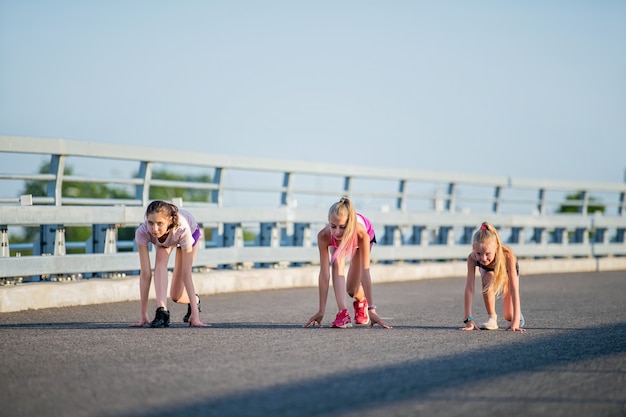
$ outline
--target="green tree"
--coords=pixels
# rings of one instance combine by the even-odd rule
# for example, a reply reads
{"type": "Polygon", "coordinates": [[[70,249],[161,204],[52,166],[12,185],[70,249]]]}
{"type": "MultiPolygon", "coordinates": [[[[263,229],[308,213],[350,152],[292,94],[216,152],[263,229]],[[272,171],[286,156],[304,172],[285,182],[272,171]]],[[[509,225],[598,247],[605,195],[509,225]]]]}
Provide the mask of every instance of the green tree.
{"type": "MultiPolygon", "coordinates": [[[[598,212],[605,213],[605,206],[599,202],[600,201],[591,195],[588,200],[587,210],[588,214],[598,212]]],[[[562,203],[556,213],[579,213],[579,206],[575,204],[562,203]]],[[[566,201],[576,202],[578,203],[582,201],[583,192],[581,191],[575,193],[566,195],[566,201]]]]}
{"type": "MultiPolygon", "coordinates": [[[[82,197],[87,198],[98,198],[129,199],[133,197],[124,189],[111,187],[105,184],[97,183],[79,183],[64,181],[62,185],[62,196],[78,198],[82,197]]],[[[77,242],[86,241],[91,236],[92,232],[91,227],[67,227],[65,233],[65,239],[69,242],[77,242]]],[[[34,197],[41,197],[47,195],[47,181],[34,180],[36,181],[26,181],[24,191],[20,194],[30,194],[34,197]]],[[[27,242],[32,242],[36,237],[39,232],[39,228],[33,227],[29,227],[24,230],[23,240],[27,242]]],[[[39,173],[50,173],[50,163],[45,163],[39,168],[39,173]]],[[[73,175],[73,167],[67,165],[64,169],[64,175],[73,175]]]]}
{"type": "MultiPolygon", "coordinates": [[[[595,197],[591,196],[588,198],[587,213],[590,214],[597,212],[605,213],[605,206],[598,201],[595,197]]],[[[580,213],[580,206],[576,204],[572,204],[562,203],[556,213],[580,213]]],[[[582,202],[583,192],[581,191],[575,193],[566,195],[566,202],[569,201],[578,203],[582,202]]],[[[589,239],[593,239],[595,235],[594,231],[591,230],[587,232],[589,239]]],[[[569,232],[567,238],[571,240],[572,236],[574,235],[573,232],[569,232]]]]}
{"type": "MultiPolygon", "coordinates": [[[[152,200],[170,200],[178,197],[183,199],[183,201],[210,202],[210,191],[207,190],[179,187],[150,186],[149,198],[152,200]]],[[[164,180],[182,182],[194,182],[207,183],[212,182],[212,178],[208,175],[184,175],[164,170],[154,170],[152,176],[153,179],[157,179],[164,180]]]]}
{"type": "MultiPolygon", "coordinates": [[[[62,185],[62,196],[77,198],[130,199],[134,197],[125,188],[115,187],[100,183],[88,183],[64,181],[62,185]]],[[[189,189],[182,187],[167,187],[157,186],[150,188],[150,199],[170,200],[176,197],[180,197],[185,201],[201,201],[206,202],[210,201],[210,190],[189,189]]],[[[182,182],[212,182],[210,175],[188,176],[182,175],[164,170],[160,170],[153,173],[153,178],[182,182]]],[[[90,227],[66,227],[65,238],[67,242],[84,242],[90,238],[92,231],[90,227]]],[[[48,181],[35,180],[26,182],[24,189],[21,194],[30,194],[35,197],[42,197],[47,195],[48,181]]],[[[26,227],[22,237],[11,237],[11,241],[16,243],[33,242],[39,233],[39,227],[26,227]]],[[[133,240],[135,227],[123,227],[118,229],[118,240],[133,240]]],[[[50,163],[43,163],[38,173],[50,173],[50,163]]],[[[73,167],[67,165],[63,170],[66,176],[73,175],[73,167]]],[[[205,233],[205,237],[211,234],[205,233]]],[[[25,256],[29,254],[24,252],[25,256]]]]}

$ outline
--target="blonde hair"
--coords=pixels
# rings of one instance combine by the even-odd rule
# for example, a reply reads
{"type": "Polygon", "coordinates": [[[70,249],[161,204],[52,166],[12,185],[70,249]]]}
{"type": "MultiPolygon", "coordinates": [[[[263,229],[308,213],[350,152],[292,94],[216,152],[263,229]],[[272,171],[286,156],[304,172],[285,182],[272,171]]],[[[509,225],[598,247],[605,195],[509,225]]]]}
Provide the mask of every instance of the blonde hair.
{"type": "Polygon", "coordinates": [[[504,293],[507,293],[509,289],[509,284],[505,253],[514,253],[508,246],[502,244],[499,234],[495,227],[488,222],[483,222],[480,228],[473,236],[473,243],[482,243],[488,240],[495,240],[496,248],[494,259],[495,263],[494,268],[494,278],[488,286],[483,289],[483,292],[486,293],[491,290],[498,296],[504,293]]]}
{"type": "Polygon", "coordinates": [[[331,217],[347,217],[346,226],[342,239],[332,256],[332,262],[338,259],[342,259],[348,255],[352,256],[356,250],[358,243],[358,237],[356,233],[356,226],[357,222],[356,217],[356,212],[352,203],[348,197],[342,197],[339,202],[333,204],[330,208],[328,214],[328,220],[330,221],[331,217]]]}

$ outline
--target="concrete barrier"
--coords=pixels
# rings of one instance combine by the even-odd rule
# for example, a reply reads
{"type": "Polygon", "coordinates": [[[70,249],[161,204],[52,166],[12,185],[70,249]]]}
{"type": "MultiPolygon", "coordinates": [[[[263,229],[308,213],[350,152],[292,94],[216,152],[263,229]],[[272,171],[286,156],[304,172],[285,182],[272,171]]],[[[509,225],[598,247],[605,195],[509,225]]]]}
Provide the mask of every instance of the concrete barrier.
{"type": "MultiPolygon", "coordinates": [[[[0,287],[0,313],[6,312],[98,304],[139,300],[138,275],[123,278],[89,279],[67,282],[40,282],[0,287]]],[[[194,273],[194,284],[198,293],[203,295],[317,286],[319,268],[315,265],[310,267],[275,269],[225,270],[212,270],[208,272],[194,273]]],[[[393,264],[395,265],[374,264],[371,268],[373,284],[382,283],[453,277],[465,278],[466,268],[464,261],[450,262],[393,264]]],[[[521,275],[538,274],[625,270],[626,279],[626,256],[625,257],[604,258],[520,260],[521,275]]],[[[150,298],[154,300],[154,289],[151,287],[150,298]]]]}

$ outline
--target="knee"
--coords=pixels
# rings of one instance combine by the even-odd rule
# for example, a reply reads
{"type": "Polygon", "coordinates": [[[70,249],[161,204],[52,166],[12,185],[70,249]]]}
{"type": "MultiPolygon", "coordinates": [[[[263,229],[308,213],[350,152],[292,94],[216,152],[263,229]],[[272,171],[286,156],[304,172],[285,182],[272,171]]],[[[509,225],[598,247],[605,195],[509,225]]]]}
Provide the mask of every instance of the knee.
{"type": "Polygon", "coordinates": [[[347,287],[347,292],[350,297],[354,297],[360,290],[360,285],[356,285],[358,286],[347,287]]]}

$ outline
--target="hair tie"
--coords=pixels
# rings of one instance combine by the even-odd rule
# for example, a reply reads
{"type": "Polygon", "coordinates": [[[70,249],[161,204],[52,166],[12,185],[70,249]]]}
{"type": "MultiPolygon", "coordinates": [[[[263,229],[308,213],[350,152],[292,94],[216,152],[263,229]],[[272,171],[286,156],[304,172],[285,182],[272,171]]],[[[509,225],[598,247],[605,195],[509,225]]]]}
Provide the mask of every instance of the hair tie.
{"type": "Polygon", "coordinates": [[[487,226],[483,224],[482,226],[481,224],[481,230],[487,230],[487,226]]]}

